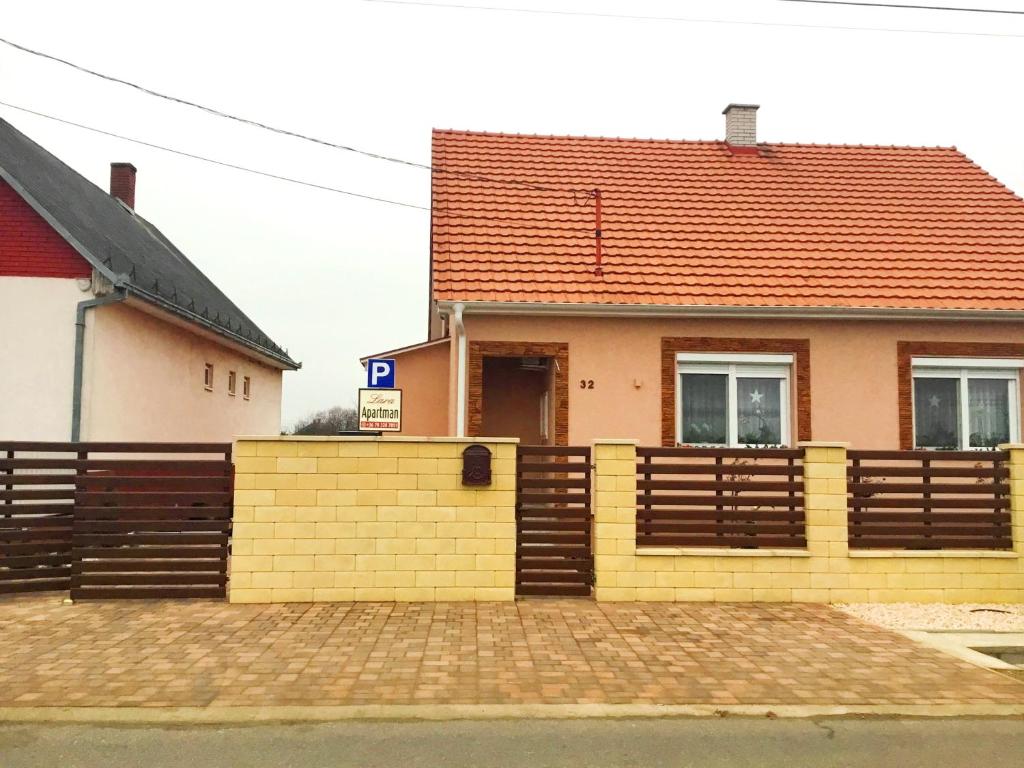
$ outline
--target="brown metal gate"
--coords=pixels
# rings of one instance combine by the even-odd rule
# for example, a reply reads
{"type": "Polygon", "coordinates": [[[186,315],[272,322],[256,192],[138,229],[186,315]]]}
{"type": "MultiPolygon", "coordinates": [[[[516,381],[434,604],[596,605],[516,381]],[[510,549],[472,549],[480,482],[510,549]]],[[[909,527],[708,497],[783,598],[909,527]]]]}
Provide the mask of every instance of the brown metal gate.
{"type": "Polygon", "coordinates": [[[0,442],[0,589],[0,593],[69,589],[73,598],[225,597],[226,591],[228,548],[232,515],[233,469],[230,444],[174,443],[68,443],[0,442]]]}
{"type": "Polygon", "coordinates": [[[516,596],[590,596],[593,583],[591,484],[591,453],[589,447],[560,447],[520,445],[517,450],[516,495],[517,546],[516,555],[516,596]]]}

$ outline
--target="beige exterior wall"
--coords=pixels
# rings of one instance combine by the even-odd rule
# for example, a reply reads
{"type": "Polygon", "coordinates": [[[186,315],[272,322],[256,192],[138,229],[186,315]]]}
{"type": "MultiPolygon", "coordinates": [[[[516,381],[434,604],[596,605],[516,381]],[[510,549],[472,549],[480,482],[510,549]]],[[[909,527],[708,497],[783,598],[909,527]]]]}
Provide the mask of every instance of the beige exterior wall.
{"type": "Polygon", "coordinates": [[[448,434],[448,391],[450,379],[449,362],[449,345],[444,343],[390,355],[396,359],[396,387],[403,389],[402,416],[402,430],[400,434],[415,436],[442,436],[448,434]]]}
{"type": "Polygon", "coordinates": [[[191,330],[187,326],[172,323],[120,302],[88,311],[83,384],[83,419],[81,436],[83,440],[195,441],[231,441],[239,434],[280,434],[282,373],[191,330]],[[204,364],[214,364],[214,389],[208,392],[204,387],[204,364]],[[228,395],[228,371],[236,371],[236,396],[228,395]],[[251,399],[243,399],[243,376],[252,377],[251,399]]]}
{"type": "Polygon", "coordinates": [[[270,439],[243,438],[236,444],[235,511],[229,599],[233,602],[265,602],[371,600],[395,601],[512,600],[514,593],[516,527],[514,515],[515,441],[479,441],[491,450],[493,478],[490,487],[461,486],[462,451],[471,441],[443,438],[287,438],[270,439]]]}
{"type": "MultiPolygon", "coordinates": [[[[682,319],[580,318],[475,315],[467,312],[465,320],[469,340],[567,342],[569,347],[569,444],[584,445],[598,438],[636,438],[643,446],[661,444],[661,338],[667,337],[807,338],[810,342],[812,422],[813,440],[842,440],[857,448],[898,448],[897,341],[1024,342],[1024,323],[903,321],[682,319]],[[580,389],[580,379],[593,379],[594,389],[580,389]]],[[[448,393],[453,407],[448,429],[454,434],[454,377],[448,393]]]]}
{"type": "Polygon", "coordinates": [[[73,383],[76,308],[78,302],[92,298],[92,294],[80,288],[76,279],[4,276],[0,281],[0,439],[63,441],[70,439],[73,383]]]}
{"type": "Polygon", "coordinates": [[[1024,603],[1024,447],[1011,450],[1011,481],[1014,551],[974,553],[955,551],[919,553],[848,550],[847,540],[846,449],[837,445],[807,444],[804,461],[807,550],[796,555],[792,550],[759,551],[714,549],[636,548],[636,445],[629,441],[602,441],[594,444],[595,478],[595,512],[594,539],[597,600],[604,601],[695,601],[1024,603]]]}

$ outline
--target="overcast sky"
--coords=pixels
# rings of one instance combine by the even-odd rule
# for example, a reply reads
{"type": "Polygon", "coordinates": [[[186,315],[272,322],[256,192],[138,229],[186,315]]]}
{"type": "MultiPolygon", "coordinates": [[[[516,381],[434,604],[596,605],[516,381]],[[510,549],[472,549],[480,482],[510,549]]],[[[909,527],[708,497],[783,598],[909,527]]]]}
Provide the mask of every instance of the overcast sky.
{"type": "MultiPolygon", "coordinates": [[[[722,108],[730,101],[759,103],[759,138],[763,141],[955,145],[1011,188],[1024,191],[1024,109],[1017,84],[1024,62],[1024,16],[822,6],[773,0],[494,0],[462,0],[463,4],[676,17],[675,21],[532,14],[346,0],[331,2],[53,2],[5,3],[0,36],[147,87],[288,129],[410,160],[429,163],[431,127],[519,132],[697,139],[723,138],[722,108]],[[775,26],[771,23],[983,33],[977,36],[775,26]],[[697,19],[761,23],[709,23],[697,19]]],[[[136,208],[159,227],[275,340],[303,363],[302,371],[285,374],[283,417],[286,426],[313,409],[352,404],[364,376],[357,357],[426,339],[429,213],[268,180],[99,136],[0,106],[1,115],[105,189],[111,161],[131,161],[139,168],[136,208]]],[[[315,146],[173,105],[0,45],[0,99],[105,130],[313,182],[428,207],[429,172],[315,146]]],[[[938,0],[924,4],[1022,9],[1015,0],[938,0]]]]}

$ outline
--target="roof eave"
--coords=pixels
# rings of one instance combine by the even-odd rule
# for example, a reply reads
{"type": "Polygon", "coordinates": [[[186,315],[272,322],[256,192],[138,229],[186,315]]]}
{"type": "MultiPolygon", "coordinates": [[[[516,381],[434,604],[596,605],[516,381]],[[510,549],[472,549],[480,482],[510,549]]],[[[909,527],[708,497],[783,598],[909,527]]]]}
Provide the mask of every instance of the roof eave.
{"type": "Polygon", "coordinates": [[[774,319],[863,319],[1024,321],[1024,310],[994,310],[947,308],[854,307],[842,306],[761,306],[626,304],[552,302],[524,302],[453,300],[437,300],[440,314],[449,314],[456,303],[464,304],[464,312],[468,314],[603,317],[672,318],[676,317],[774,319]]]}
{"type": "Polygon", "coordinates": [[[294,361],[286,354],[281,354],[257,344],[171,302],[167,301],[136,286],[127,275],[116,273],[72,235],[43,205],[38,202],[13,175],[0,165],[0,178],[6,183],[55,231],[102,276],[114,286],[136,295],[142,299],[189,321],[197,324],[248,348],[276,366],[289,370],[297,370],[301,368],[301,363],[294,361]]]}
{"type": "Polygon", "coordinates": [[[301,368],[301,363],[293,360],[286,354],[277,353],[253,342],[245,337],[230,331],[203,317],[151,293],[145,291],[132,284],[121,285],[127,295],[132,296],[163,311],[176,316],[192,324],[198,325],[208,331],[229,341],[235,345],[243,347],[250,353],[257,356],[271,366],[287,370],[297,370],[301,368]]]}
{"type": "Polygon", "coordinates": [[[359,358],[360,365],[366,366],[368,360],[382,358],[394,355],[396,356],[451,343],[451,337],[445,336],[440,338],[392,349],[385,351],[363,356],[359,358]]]}

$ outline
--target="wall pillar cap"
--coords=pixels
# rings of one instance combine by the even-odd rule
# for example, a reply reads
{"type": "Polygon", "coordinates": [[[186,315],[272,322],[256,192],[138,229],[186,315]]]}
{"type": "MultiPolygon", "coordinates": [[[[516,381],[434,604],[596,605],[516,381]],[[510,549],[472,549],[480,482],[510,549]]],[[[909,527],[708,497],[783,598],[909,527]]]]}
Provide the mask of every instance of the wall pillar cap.
{"type": "Polygon", "coordinates": [[[629,445],[638,446],[640,441],[633,439],[619,439],[598,438],[591,440],[594,445],[629,445]]]}
{"type": "Polygon", "coordinates": [[[837,441],[800,441],[796,444],[798,448],[840,448],[847,449],[851,446],[849,442],[837,441]]]}
{"type": "Polygon", "coordinates": [[[1005,443],[997,445],[997,449],[1002,451],[1011,450],[1019,450],[1024,449],[1024,443],[1005,443]]]}

